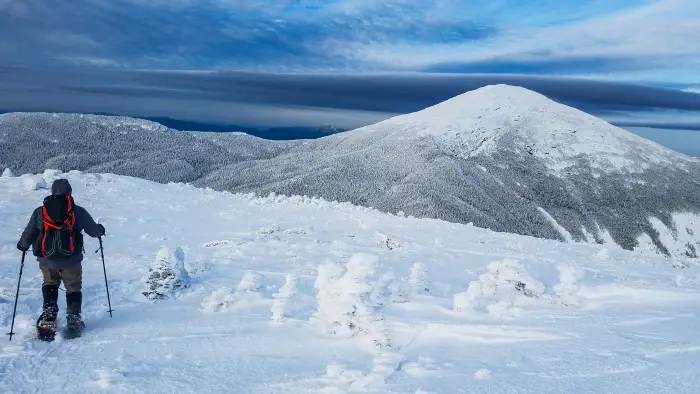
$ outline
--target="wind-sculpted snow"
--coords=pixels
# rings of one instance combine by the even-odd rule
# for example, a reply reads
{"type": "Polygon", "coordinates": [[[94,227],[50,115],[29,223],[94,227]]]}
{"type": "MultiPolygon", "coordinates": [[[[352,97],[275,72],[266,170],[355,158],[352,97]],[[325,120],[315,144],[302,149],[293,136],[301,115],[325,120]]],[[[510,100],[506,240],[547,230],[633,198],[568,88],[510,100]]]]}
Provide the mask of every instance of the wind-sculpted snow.
{"type": "Polygon", "coordinates": [[[599,119],[522,88],[498,85],[471,91],[425,110],[393,118],[367,127],[314,140],[279,142],[262,140],[241,134],[189,133],[170,131],[157,124],[133,119],[67,115],[0,115],[0,168],[7,165],[16,173],[43,171],[44,167],[118,173],[158,181],[187,181],[197,186],[237,192],[275,193],[321,197],[375,208],[382,211],[463,223],[499,231],[559,240],[597,243],[614,242],[627,249],[644,248],[667,254],[697,255],[700,250],[700,230],[688,237],[685,224],[673,219],[679,215],[700,218],[700,164],[697,159],[687,157],[611,125],[599,119]]]}

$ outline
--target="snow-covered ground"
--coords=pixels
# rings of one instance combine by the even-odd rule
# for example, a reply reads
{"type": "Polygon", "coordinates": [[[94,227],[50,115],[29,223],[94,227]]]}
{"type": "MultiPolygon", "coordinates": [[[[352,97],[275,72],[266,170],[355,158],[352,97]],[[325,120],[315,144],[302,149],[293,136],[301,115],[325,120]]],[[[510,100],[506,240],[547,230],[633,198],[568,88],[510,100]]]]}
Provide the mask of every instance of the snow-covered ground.
{"type": "MultiPolygon", "coordinates": [[[[388,215],[362,208],[299,197],[255,197],[216,192],[178,184],[163,185],[133,178],[73,172],[65,175],[73,184],[75,200],[106,226],[105,253],[114,317],[110,319],[97,241],[86,237],[83,314],[88,328],[82,338],[44,343],[31,339],[41,304],[41,277],[35,259],[28,258],[22,281],[14,339],[0,345],[0,393],[52,392],[181,393],[318,393],[370,392],[385,393],[694,393],[700,385],[700,340],[697,335],[700,300],[700,273],[696,264],[684,267],[653,253],[630,252],[608,245],[566,243],[493,232],[466,225],[388,215]]],[[[20,255],[14,246],[33,208],[39,205],[56,173],[49,171],[42,177],[0,177],[0,323],[9,332],[20,255]]],[[[64,297],[60,297],[61,316],[65,312],[64,297]]]]}

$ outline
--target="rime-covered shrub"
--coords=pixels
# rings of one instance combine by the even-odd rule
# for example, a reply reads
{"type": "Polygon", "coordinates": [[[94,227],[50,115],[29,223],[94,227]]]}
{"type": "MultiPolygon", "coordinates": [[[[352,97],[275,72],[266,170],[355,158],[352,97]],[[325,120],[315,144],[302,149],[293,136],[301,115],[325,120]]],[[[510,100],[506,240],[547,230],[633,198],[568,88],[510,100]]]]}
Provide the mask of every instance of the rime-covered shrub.
{"type": "Polygon", "coordinates": [[[370,281],[370,276],[375,272],[377,260],[375,256],[360,253],[352,256],[345,267],[333,262],[329,262],[319,266],[315,287],[317,291],[317,311],[313,313],[312,319],[324,332],[343,337],[349,337],[361,335],[368,339],[375,348],[386,348],[390,346],[390,338],[382,316],[375,309],[370,296],[374,289],[370,281]]]}
{"type": "Polygon", "coordinates": [[[202,300],[200,310],[207,313],[219,312],[225,310],[236,302],[236,298],[233,292],[229,287],[223,287],[216,290],[202,300]]]}
{"type": "Polygon", "coordinates": [[[518,315],[520,311],[519,305],[527,299],[536,299],[543,296],[545,289],[544,285],[531,276],[520,263],[514,260],[507,259],[493,262],[487,266],[487,272],[479,276],[477,280],[472,281],[465,292],[455,294],[453,302],[453,310],[458,313],[468,313],[484,309],[489,313],[501,317],[507,317],[518,315]]]}
{"type": "Polygon", "coordinates": [[[294,274],[287,274],[285,278],[285,282],[278,292],[273,294],[273,303],[271,307],[271,311],[272,315],[271,319],[276,322],[282,322],[285,318],[285,312],[289,304],[297,293],[297,287],[299,276],[294,274]]]}
{"type": "Polygon", "coordinates": [[[372,291],[370,295],[370,299],[374,307],[381,307],[393,302],[392,296],[392,292],[390,287],[396,280],[395,276],[391,273],[388,272],[381,275],[374,284],[372,291]]]}
{"type": "Polygon", "coordinates": [[[149,270],[149,274],[146,280],[146,290],[141,293],[150,300],[160,300],[176,298],[179,293],[185,289],[189,288],[191,284],[191,280],[188,273],[184,268],[184,263],[185,255],[183,249],[179,247],[174,249],[166,248],[162,248],[158,253],[155,260],[149,270]]]}
{"type": "Polygon", "coordinates": [[[252,271],[246,271],[239,282],[236,289],[236,294],[251,293],[257,293],[262,289],[264,276],[258,272],[252,271]]]}
{"type": "Polygon", "coordinates": [[[427,268],[425,264],[421,263],[414,263],[410,270],[410,274],[408,278],[408,284],[412,294],[416,295],[423,294],[430,294],[430,284],[428,278],[427,268]]]}
{"type": "Polygon", "coordinates": [[[31,191],[42,189],[47,189],[48,185],[42,176],[38,175],[27,175],[29,176],[24,176],[22,181],[24,186],[26,190],[31,191]]]}
{"type": "Polygon", "coordinates": [[[46,169],[41,175],[47,184],[52,184],[55,180],[59,179],[61,174],[62,174],[62,171],[53,169],[46,169]]]}
{"type": "Polygon", "coordinates": [[[403,247],[401,243],[396,239],[388,235],[380,233],[376,233],[375,238],[377,242],[381,248],[385,248],[389,250],[393,250],[398,249],[403,247]]]}
{"type": "Polygon", "coordinates": [[[553,289],[555,295],[560,303],[569,306],[575,306],[579,305],[581,300],[578,294],[579,288],[578,282],[583,278],[583,271],[576,267],[566,264],[562,264],[557,267],[559,271],[559,282],[553,289]]]}

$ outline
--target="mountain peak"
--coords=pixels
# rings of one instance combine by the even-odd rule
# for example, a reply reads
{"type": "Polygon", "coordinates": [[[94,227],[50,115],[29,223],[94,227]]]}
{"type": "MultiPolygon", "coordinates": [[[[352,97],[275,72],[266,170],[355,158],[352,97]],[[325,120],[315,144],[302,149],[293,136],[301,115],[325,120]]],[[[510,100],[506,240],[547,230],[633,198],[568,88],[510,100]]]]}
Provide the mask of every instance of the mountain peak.
{"type": "Polygon", "coordinates": [[[501,151],[506,151],[539,157],[553,172],[560,172],[574,165],[581,159],[587,160],[592,167],[606,171],[613,170],[635,172],[643,170],[653,163],[695,160],[631,133],[594,116],[550,99],[541,94],[522,87],[498,84],[491,85],[467,92],[417,112],[395,117],[373,126],[383,128],[388,126],[395,131],[433,137],[443,150],[463,158],[488,155],[501,151]]]}

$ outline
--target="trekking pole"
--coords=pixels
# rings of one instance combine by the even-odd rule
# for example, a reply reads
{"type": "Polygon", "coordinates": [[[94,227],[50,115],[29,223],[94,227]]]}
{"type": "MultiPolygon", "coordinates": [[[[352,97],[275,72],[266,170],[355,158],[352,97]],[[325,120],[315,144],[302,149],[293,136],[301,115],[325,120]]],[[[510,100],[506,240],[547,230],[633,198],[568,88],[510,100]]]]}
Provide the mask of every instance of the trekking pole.
{"type": "Polygon", "coordinates": [[[109,290],[106,271],[106,267],[104,257],[103,246],[102,241],[102,237],[99,237],[100,249],[103,264],[103,268],[107,293],[108,302],[109,308],[108,312],[110,313],[110,318],[112,318],[112,313],[113,311],[111,307],[111,303],[110,299],[109,290]]]}
{"type": "Polygon", "coordinates": [[[9,333],[6,334],[9,335],[9,341],[11,341],[13,334],[14,336],[14,331],[13,333],[15,319],[18,300],[21,280],[23,269],[26,254],[25,250],[22,255],[21,261],[21,265],[20,269],[18,282],[15,300],[11,329],[9,333]]]}

